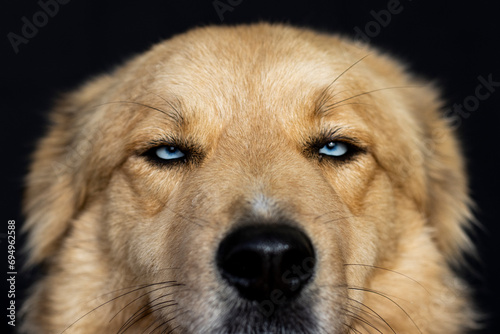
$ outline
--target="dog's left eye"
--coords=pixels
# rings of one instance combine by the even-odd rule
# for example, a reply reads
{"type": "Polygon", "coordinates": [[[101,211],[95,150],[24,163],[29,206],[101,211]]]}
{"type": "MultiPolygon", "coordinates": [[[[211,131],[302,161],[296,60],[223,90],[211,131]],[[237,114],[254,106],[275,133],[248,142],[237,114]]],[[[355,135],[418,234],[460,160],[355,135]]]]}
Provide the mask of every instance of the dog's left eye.
{"type": "Polygon", "coordinates": [[[181,158],[185,157],[185,155],[181,150],[174,146],[161,146],[154,149],[154,151],[155,157],[161,160],[169,161],[173,160],[177,160],[181,158]]]}
{"type": "Polygon", "coordinates": [[[329,142],[319,149],[319,153],[323,155],[331,156],[335,157],[339,157],[343,156],[347,153],[349,149],[347,144],[337,141],[332,141],[330,142],[329,142]]]}

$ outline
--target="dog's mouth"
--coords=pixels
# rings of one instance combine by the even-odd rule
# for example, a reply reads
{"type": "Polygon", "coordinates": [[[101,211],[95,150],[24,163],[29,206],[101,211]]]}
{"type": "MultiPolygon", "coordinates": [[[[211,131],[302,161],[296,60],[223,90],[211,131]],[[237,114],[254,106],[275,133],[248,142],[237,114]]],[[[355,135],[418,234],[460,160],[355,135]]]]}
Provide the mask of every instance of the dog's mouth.
{"type": "Polygon", "coordinates": [[[317,333],[316,325],[318,322],[314,315],[313,309],[314,307],[311,298],[297,298],[293,300],[286,300],[279,302],[270,299],[257,302],[258,301],[247,302],[233,308],[223,320],[221,328],[214,331],[214,333],[241,334],[266,333],[285,334],[298,334],[317,333]]]}

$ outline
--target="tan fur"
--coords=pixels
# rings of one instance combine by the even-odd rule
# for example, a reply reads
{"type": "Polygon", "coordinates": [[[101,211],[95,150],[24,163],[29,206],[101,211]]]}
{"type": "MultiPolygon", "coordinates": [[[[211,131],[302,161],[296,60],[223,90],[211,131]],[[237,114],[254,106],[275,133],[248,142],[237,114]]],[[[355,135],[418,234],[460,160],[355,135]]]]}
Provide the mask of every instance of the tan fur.
{"type": "Polygon", "coordinates": [[[341,38],[280,25],[258,24],[233,27],[212,27],[196,29],[162,43],[109,74],[97,78],[61,100],[52,114],[52,126],[35,153],[25,198],[26,226],[29,236],[30,263],[46,266],[47,274],[36,286],[24,309],[26,333],[115,333],[135,314],[145,311],[127,332],[146,333],[166,322],[156,333],[222,333],[220,321],[232,305],[225,300],[235,295],[216,273],[214,256],[218,243],[239,219],[250,212],[264,216],[284,215],[296,221],[310,237],[318,253],[318,267],[314,279],[303,293],[311,295],[318,333],[464,333],[475,324],[467,287],[454,275],[449,265],[461,261],[461,253],[472,249],[464,231],[470,218],[466,179],[462,159],[451,129],[439,115],[440,104],[436,88],[407,75],[401,65],[372,49],[341,38]],[[310,152],[309,141],[325,129],[341,128],[340,135],[357,138],[368,151],[347,162],[335,163],[310,152]],[[152,140],[172,136],[195,145],[201,154],[198,160],[167,168],[154,165],[141,156],[152,140]],[[259,198],[267,203],[259,212],[252,212],[259,198]],[[167,285],[143,285],[175,280],[167,285]]]}

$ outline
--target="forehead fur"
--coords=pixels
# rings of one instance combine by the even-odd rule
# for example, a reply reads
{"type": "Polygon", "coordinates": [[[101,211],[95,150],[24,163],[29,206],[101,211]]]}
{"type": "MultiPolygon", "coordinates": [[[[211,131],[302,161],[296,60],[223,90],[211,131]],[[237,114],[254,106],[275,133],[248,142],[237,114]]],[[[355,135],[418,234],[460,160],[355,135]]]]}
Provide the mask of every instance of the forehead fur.
{"type": "MultiPolygon", "coordinates": [[[[322,122],[359,131],[365,130],[367,143],[373,144],[373,153],[387,170],[405,169],[406,160],[396,152],[410,152],[421,156],[421,133],[426,131],[421,118],[428,117],[415,111],[427,105],[429,110],[436,110],[436,94],[427,88],[409,84],[411,79],[391,59],[368,48],[339,38],[278,25],[259,24],[247,26],[199,28],[157,45],[147,53],[135,59],[116,73],[116,95],[108,99],[119,101],[125,100],[146,103],[151,107],[172,110],[172,106],[190,126],[189,132],[205,140],[208,132],[213,131],[211,138],[220,137],[222,129],[234,128],[241,132],[252,123],[252,131],[269,131],[274,128],[279,136],[294,135],[293,141],[308,135],[292,129],[308,130],[322,122]],[[275,126],[267,126],[271,121],[275,126]]],[[[157,124],[160,129],[166,118],[152,108],[115,104],[107,109],[123,115],[124,109],[129,109],[134,118],[147,119],[142,125],[148,131],[157,124]]],[[[422,185],[424,176],[418,171],[413,173],[412,182],[422,185]]],[[[136,122],[131,122],[135,131],[141,131],[136,122]]]]}

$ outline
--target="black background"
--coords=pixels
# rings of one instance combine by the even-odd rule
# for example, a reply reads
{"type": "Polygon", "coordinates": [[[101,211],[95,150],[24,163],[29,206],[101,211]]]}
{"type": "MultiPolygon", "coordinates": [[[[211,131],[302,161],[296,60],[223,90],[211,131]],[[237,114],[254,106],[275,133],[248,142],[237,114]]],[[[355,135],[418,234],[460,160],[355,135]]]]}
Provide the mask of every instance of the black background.
{"type": "MultiPolygon", "coordinates": [[[[354,36],[356,27],[372,36],[370,43],[389,51],[409,64],[411,69],[425,77],[438,82],[449,107],[471,100],[481,76],[500,82],[500,51],[498,46],[500,39],[499,9],[495,8],[492,1],[435,1],[399,0],[400,13],[391,15],[390,20],[382,25],[375,20],[375,16],[396,0],[332,1],[279,1],[223,0],[219,2],[233,5],[220,16],[214,6],[214,1],[135,1],[61,0],[57,13],[43,22],[42,7],[38,1],[4,0],[0,8],[1,46],[0,52],[2,151],[2,190],[0,242],[2,268],[7,272],[7,220],[15,219],[18,233],[23,221],[20,209],[23,176],[26,172],[29,155],[37,138],[43,133],[46,113],[56,95],[69,90],[91,76],[108,69],[132,55],[145,50],[154,43],[195,26],[210,24],[229,24],[253,22],[261,20],[289,23],[354,36]],[[26,44],[19,44],[17,54],[8,39],[9,32],[22,36],[23,16],[32,23],[35,16],[40,26],[26,44]]],[[[467,277],[475,287],[478,303],[489,316],[488,326],[480,333],[500,333],[498,321],[500,292],[499,284],[500,230],[497,215],[500,198],[498,194],[500,166],[499,155],[500,87],[495,87],[496,91],[477,105],[468,117],[461,117],[458,130],[468,159],[468,167],[471,177],[471,193],[478,206],[475,215],[485,228],[476,232],[474,239],[478,246],[481,261],[473,262],[467,277]]],[[[28,282],[32,280],[33,272],[23,271],[17,275],[16,298],[19,305],[28,282]]],[[[7,300],[6,279],[2,279],[2,299],[7,300]]],[[[17,268],[23,264],[23,258],[17,251],[17,268]]],[[[2,326],[8,321],[1,311],[2,326]]],[[[17,240],[17,248],[21,248],[22,238],[17,240]]],[[[1,309],[5,310],[7,303],[3,303],[1,309]]]]}

